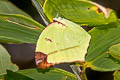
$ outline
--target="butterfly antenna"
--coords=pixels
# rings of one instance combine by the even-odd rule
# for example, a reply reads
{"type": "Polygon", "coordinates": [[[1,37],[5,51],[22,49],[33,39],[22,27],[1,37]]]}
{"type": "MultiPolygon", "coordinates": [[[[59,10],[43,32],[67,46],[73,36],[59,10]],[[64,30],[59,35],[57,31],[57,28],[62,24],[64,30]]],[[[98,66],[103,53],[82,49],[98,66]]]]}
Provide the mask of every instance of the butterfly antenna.
{"type": "Polygon", "coordinates": [[[46,26],[50,23],[49,22],[48,18],[44,15],[42,7],[42,5],[39,5],[38,1],[36,0],[32,0],[33,3],[41,17],[46,26]]]}

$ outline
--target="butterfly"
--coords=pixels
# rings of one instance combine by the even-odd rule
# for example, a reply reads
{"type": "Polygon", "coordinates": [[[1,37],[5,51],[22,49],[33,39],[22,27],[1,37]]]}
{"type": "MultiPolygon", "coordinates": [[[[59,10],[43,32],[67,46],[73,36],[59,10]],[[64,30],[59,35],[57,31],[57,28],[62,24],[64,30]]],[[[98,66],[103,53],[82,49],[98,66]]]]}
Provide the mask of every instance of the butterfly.
{"type": "Polygon", "coordinates": [[[35,54],[36,63],[38,67],[38,68],[42,68],[43,69],[48,68],[56,64],[65,63],[80,62],[84,62],[85,60],[85,55],[86,55],[89,44],[91,37],[83,28],[76,24],[66,19],[60,18],[55,18],[53,22],[50,24],[44,29],[39,37],[38,41],[37,42],[35,54]]]}

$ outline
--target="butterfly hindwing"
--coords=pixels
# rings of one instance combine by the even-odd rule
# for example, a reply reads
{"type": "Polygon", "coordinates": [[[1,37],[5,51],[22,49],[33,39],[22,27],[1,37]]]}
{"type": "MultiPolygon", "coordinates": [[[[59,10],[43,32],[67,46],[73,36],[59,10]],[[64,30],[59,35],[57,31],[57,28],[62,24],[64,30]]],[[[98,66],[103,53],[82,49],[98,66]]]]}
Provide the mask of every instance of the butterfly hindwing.
{"type": "Polygon", "coordinates": [[[56,21],[50,24],[44,29],[39,38],[37,43],[36,52],[41,52],[47,55],[47,62],[50,63],[56,64],[60,63],[69,62],[74,62],[78,61],[81,62],[85,61],[85,55],[87,52],[87,50],[89,43],[91,37],[90,36],[83,28],[76,24],[72,22],[65,19],[56,19],[56,21]]]}

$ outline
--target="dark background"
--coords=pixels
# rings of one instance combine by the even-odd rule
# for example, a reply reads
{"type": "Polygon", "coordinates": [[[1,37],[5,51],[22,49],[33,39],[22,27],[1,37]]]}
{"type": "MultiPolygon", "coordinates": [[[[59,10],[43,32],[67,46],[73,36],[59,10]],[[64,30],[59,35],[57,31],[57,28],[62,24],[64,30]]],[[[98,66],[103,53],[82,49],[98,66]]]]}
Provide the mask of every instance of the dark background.
{"type": "MultiPolygon", "coordinates": [[[[20,69],[25,69],[32,68],[36,67],[34,59],[35,44],[3,44],[10,54],[13,62],[18,65],[20,69]]],[[[32,5],[31,0],[9,0],[13,3],[18,7],[22,9],[22,10],[26,12],[33,17],[33,19],[37,20],[39,22],[44,25],[43,20],[42,22],[41,18],[38,13],[34,6],[32,5]]],[[[86,73],[87,73],[88,80],[113,80],[113,72],[100,72],[94,71],[90,69],[87,69],[86,73]]],[[[92,0],[106,7],[111,8],[115,10],[119,18],[120,16],[120,0],[92,0]]],[[[70,71],[71,71],[71,70],[68,64],[61,64],[54,66],[57,67],[70,71]]]]}

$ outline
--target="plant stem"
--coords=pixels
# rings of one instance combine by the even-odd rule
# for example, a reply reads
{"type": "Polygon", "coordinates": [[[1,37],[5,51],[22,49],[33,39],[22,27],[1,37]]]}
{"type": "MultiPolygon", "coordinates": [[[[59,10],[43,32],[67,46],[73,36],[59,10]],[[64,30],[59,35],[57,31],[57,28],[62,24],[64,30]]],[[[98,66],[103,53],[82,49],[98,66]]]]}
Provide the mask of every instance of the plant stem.
{"type": "Polygon", "coordinates": [[[40,15],[46,26],[50,23],[49,22],[48,18],[44,15],[43,10],[41,5],[38,5],[40,4],[36,1],[38,0],[32,0],[32,1],[34,4],[37,10],[40,15]]]}
{"type": "Polygon", "coordinates": [[[86,68],[86,66],[82,66],[82,72],[80,74],[81,80],[87,80],[87,77],[85,72],[86,68]]]}
{"type": "Polygon", "coordinates": [[[76,76],[77,76],[78,80],[87,80],[86,73],[85,74],[86,67],[84,66],[82,66],[82,71],[79,66],[74,65],[70,65],[71,68],[76,76]]]}
{"type": "Polygon", "coordinates": [[[81,71],[79,67],[75,65],[70,65],[71,68],[75,75],[77,76],[78,80],[81,80],[80,75],[81,71]]]}

